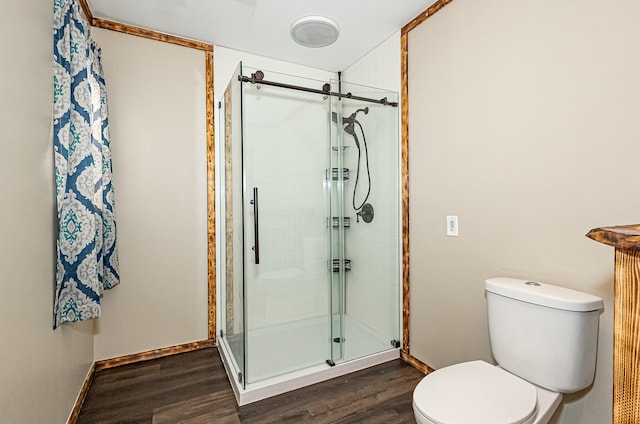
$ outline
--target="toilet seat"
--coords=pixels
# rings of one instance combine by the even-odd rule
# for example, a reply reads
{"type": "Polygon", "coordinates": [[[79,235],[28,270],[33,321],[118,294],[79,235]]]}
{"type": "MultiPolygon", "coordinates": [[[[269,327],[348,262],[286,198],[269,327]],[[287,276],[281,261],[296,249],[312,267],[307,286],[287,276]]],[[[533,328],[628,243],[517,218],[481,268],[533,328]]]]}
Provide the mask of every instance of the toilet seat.
{"type": "Polygon", "coordinates": [[[414,391],[413,402],[415,412],[425,418],[424,422],[438,424],[530,424],[535,421],[537,410],[537,398],[536,389],[534,385],[511,374],[504,370],[483,361],[472,361],[446,367],[429,374],[419,383],[414,391]]]}

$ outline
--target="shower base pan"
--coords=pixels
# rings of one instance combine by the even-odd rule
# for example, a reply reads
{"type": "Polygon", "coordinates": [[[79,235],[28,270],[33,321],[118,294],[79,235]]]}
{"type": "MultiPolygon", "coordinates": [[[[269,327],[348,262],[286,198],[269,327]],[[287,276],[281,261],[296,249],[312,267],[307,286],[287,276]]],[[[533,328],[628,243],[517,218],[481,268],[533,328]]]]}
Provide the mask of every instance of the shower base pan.
{"type": "MultiPolygon", "coordinates": [[[[226,341],[218,340],[218,349],[237,401],[240,406],[254,402],[297,389],[324,381],[396,359],[400,357],[400,350],[396,348],[382,350],[378,349],[378,353],[363,355],[359,352],[354,352],[352,357],[357,356],[357,358],[338,363],[334,366],[330,366],[323,362],[284,374],[263,378],[258,381],[247,383],[244,389],[235,375],[237,368],[226,341]]],[[[369,347],[373,348],[378,342],[370,338],[369,347]]],[[[263,352],[268,351],[259,349],[263,352]]]]}

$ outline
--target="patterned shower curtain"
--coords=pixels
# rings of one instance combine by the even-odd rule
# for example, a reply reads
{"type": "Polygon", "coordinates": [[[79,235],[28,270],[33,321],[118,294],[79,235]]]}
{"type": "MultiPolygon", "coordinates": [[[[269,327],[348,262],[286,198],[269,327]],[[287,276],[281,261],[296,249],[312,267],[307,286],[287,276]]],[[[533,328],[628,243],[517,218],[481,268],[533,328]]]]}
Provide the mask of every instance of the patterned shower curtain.
{"type": "Polygon", "coordinates": [[[54,305],[54,329],[63,323],[92,319],[100,316],[100,298],[104,290],[119,284],[119,272],[114,213],[114,195],[111,176],[111,159],[106,94],[100,59],[100,48],[91,40],[89,26],[76,0],[54,0],[54,106],[53,111],[55,170],[58,232],[55,300],[54,305]]]}

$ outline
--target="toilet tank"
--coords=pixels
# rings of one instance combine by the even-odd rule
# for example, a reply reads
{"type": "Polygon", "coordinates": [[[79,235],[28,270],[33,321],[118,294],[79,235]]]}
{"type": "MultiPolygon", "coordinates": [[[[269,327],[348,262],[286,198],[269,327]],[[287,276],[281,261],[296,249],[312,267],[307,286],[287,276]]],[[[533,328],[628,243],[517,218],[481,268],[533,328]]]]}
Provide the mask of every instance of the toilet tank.
{"type": "Polygon", "coordinates": [[[501,367],[522,378],[545,388],[562,393],[572,393],[588,387],[593,382],[596,360],[599,318],[599,312],[603,307],[603,301],[599,297],[569,289],[547,284],[512,278],[493,278],[485,280],[485,288],[487,292],[488,315],[490,339],[493,356],[501,367]]]}

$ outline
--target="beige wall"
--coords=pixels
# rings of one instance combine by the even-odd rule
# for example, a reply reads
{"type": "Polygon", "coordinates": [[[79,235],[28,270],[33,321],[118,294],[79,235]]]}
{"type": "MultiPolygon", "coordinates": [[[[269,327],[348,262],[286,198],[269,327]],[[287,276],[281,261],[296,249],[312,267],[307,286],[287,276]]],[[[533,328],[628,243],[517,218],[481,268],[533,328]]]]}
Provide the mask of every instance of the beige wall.
{"type": "Polygon", "coordinates": [[[23,1],[13,0],[4,5],[0,18],[0,51],[4,59],[0,74],[0,144],[2,151],[0,155],[0,282],[3,292],[0,298],[0,333],[2,340],[0,351],[0,421],[8,423],[61,423],[66,421],[93,360],[93,322],[63,326],[53,332],[52,327],[55,257],[55,211],[53,153],[51,129],[52,103],[52,56],[53,4],[47,0],[23,1]]]}
{"type": "Polygon", "coordinates": [[[104,359],[199,340],[207,339],[207,207],[205,96],[205,52],[105,30],[92,28],[93,37],[103,48],[103,63],[109,101],[121,273],[121,284],[104,294],[102,318],[96,321],[95,360],[104,359]]]}
{"type": "Polygon", "coordinates": [[[409,34],[411,253],[411,354],[436,368],[473,358],[491,359],[487,328],[483,279],[493,276],[511,276],[538,280],[592,293],[605,298],[605,309],[602,314],[596,379],[593,388],[569,397],[555,422],[596,424],[610,422],[612,373],[613,250],[583,237],[586,232],[597,226],[637,223],[640,204],[638,193],[638,169],[640,121],[640,63],[637,52],[640,30],[636,18],[640,13],[640,3],[630,0],[606,4],[592,0],[557,2],[546,0],[531,2],[455,0],[409,34]],[[445,215],[459,215],[460,237],[445,236],[445,215]]]}

